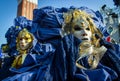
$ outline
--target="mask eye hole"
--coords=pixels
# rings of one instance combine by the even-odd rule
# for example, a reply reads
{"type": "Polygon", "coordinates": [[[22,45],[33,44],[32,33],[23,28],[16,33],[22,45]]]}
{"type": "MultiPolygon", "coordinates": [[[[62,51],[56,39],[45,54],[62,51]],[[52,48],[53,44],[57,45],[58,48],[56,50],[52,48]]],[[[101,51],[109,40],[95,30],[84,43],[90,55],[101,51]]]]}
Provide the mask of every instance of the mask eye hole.
{"type": "Polygon", "coordinates": [[[79,31],[83,29],[81,28],[80,28],[77,24],[74,28],[74,30],[79,31]]]}
{"type": "Polygon", "coordinates": [[[89,31],[91,29],[88,27],[85,29],[89,31]]]}
{"type": "Polygon", "coordinates": [[[18,39],[20,40],[24,39],[22,38],[18,39]]]}
{"type": "Polygon", "coordinates": [[[28,38],[25,38],[25,40],[28,40],[28,38]]]}

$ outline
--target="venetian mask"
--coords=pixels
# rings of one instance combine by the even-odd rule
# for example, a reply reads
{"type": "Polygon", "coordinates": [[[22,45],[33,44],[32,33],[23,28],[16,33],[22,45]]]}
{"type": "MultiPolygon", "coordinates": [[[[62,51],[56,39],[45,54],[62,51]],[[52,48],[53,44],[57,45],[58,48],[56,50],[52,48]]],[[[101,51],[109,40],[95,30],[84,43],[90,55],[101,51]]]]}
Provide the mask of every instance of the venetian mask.
{"type": "Polygon", "coordinates": [[[80,48],[79,52],[79,56],[77,60],[76,61],[76,66],[80,67],[78,68],[82,68],[86,69],[88,68],[92,69],[96,68],[101,58],[105,52],[106,51],[105,47],[100,47],[99,41],[100,40],[98,39],[102,37],[102,33],[98,30],[100,29],[97,29],[94,23],[91,15],[86,13],[86,12],[76,9],[75,10],[71,10],[66,13],[64,13],[63,17],[64,19],[63,30],[65,33],[66,34],[72,34],[79,39],[83,40],[82,41],[79,47],[80,48]],[[99,34],[99,38],[95,38],[97,37],[95,35],[97,34],[98,36],[99,34]],[[82,60],[84,60],[82,64],[79,62],[82,60]],[[87,64],[90,67],[83,66],[87,64]]]}
{"type": "Polygon", "coordinates": [[[89,25],[87,21],[86,21],[81,17],[78,19],[73,21],[74,24],[73,27],[74,30],[73,35],[79,39],[81,39],[82,41],[86,40],[84,41],[91,41],[92,33],[89,27],[89,25]]]}
{"type": "Polygon", "coordinates": [[[19,32],[17,40],[17,46],[18,50],[24,51],[29,49],[30,48],[31,48],[33,40],[33,38],[32,34],[25,29],[23,29],[23,30],[19,32]]]}

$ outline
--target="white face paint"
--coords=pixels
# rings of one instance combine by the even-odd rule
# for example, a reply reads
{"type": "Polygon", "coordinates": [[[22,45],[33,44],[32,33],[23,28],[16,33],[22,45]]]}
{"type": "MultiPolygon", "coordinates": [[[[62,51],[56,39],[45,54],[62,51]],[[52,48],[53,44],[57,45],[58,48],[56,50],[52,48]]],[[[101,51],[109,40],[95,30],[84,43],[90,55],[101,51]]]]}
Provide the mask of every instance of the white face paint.
{"type": "Polygon", "coordinates": [[[31,38],[20,38],[19,43],[20,48],[21,50],[25,50],[29,48],[31,43],[32,42],[27,41],[31,38]]]}
{"type": "Polygon", "coordinates": [[[76,22],[75,21],[74,29],[74,33],[73,33],[76,38],[77,36],[77,38],[82,40],[83,41],[91,41],[92,33],[87,23],[86,21],[85,23],[85,21],[81,19],[82,20],[80,20],[76,22]]]}

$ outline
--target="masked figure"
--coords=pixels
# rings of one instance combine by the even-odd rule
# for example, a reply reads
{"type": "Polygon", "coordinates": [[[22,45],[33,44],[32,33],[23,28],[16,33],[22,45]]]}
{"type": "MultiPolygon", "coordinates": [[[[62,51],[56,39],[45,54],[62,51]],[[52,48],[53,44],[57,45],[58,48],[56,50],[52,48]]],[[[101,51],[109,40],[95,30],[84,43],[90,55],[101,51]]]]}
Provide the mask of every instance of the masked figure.
{"type": "Polygon", "coordinates": [[[17,38],[16,39],[16,43],[18,44],[16,44],[18,52],[18,54],[15,58],[10,68],[9,69],[11,73],[7,78],[3,79],[3,81],[14,81],[18,80],[23,81],[33,81],[33,80],[37,81],[41,81],[45,78],[48,79],[52,79],[52,77],[51,77],[49,72],[53,56],[55,50],[51,44],[49,43],[44,44],[37,42],[37,41],[34,37],[27,29],[24,29],[20,31],[17,38]]]}
{"type": "MultiPolygon", "coordinates": [[[[111,79],[110,81],[113,79],[115,79],[117,77],[116,72],[115,73],[112,69],[110,72],[110,67],[108,70],[108,67],[101,65],[100,62],[102,58],[107,58],[105,57],[104,57],[108,49],[107,47],[101,44],[100,44],[102,36],[102,33],[97,28],[94,23],[91,15],[86,13],[86,12],[76,9],[72,9],[66,13],[65,12],[63,18],[64,16],[63,33],[64,35],[68,35],[68,38],[73,41],[71,41],[73,46],[71,48],[73,49],[69,50],[72,52],[68,55],[74,56],[69,58],[70,60],[71,58],[71,63],[73,63],[73,66],[77,66],[77,69],[74,67],[70,69],[74,72],[70,72],[72,73],[67,75],[75,78],[72,79],[74,80],[87,80],[94,81],[98,80],[99,77],[101,77],[100,81],[107,81],[107,79],[111,79]],[[106,80],[105,76],[104,78],[103,75],[107,76],[103,70],[103,69],[110,75],[106,80]],[[73,39],[71,35],[71,38],[70,39],[70,34],[72,34],[74,36],[73,39]],[[111,76],[111,72],[113,72],[113,73],[111,76]],[[101,74],[98,73],[101,72],[101,74]],[[98,76],[96,75],[97,73],[98,75],[98,76]],[[71,51],[72,50],[74,51],[71,51]]],[[[72,67],[71,65],[68,64],[68,67],[72,67]]],[[[69,51],[68,52],[69,54],[69,51]]]]}
{"type": "Polygon", "coordinates": [[[33,45],[32,46],[33,42],[33,35],[30,33],[25,29],[24,28],[21,32],[20,30],[17,40],[17,49],[19,52],[19,54],[14,61],[12,65],[12,67],[19,68],[23,63],[30,49],[33,45]]]}

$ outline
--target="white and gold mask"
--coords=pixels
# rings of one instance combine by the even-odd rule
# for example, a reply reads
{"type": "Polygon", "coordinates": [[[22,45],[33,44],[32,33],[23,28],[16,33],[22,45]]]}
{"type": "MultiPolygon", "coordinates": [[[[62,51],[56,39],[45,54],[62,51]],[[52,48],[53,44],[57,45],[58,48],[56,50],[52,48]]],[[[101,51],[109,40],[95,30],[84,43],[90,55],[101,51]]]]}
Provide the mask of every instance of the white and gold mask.
{"type": "Polygon", "coordinates": [[[74,21],[73,20],[74,24],[73,30],[74,29],[73,35],[78,38],[82,40],[82,41],[87,40],[87,41],[91,41],[92,33],[89,27],[89,25],[87,21],[85,21],[81,16],[80,19],[74,21]]]}

